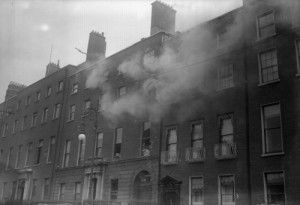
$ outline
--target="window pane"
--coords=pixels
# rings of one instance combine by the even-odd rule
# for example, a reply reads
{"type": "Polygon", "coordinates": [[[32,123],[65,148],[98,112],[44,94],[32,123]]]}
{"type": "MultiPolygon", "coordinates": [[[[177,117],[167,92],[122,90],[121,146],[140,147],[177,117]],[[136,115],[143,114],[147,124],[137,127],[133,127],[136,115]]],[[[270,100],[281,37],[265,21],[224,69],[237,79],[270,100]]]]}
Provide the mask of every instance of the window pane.
{"type": "Polygon", "coordinates": [[[168,144],[175,143],[177,143],[177,130],[175,129],[169,129],[168,132],[168,144]]]}
{"type": "Polygon", "coordinates": [[[196,123],[198,124],[193,124],[192,127],[192,139],[202,139],[203,137],[203,128],[202,123],[196,123]]]}
{"type": "Polygon", "coordinates": [[[282,172],[278,172],[276,173],[267,173],[265,176],[267,192],[267,196],[268,204],[277,204],[284,205],[285,203],[285,195],[284,180],[284,176],[282,172]]]}
{"type": "Polygon", "coordinates": [[[199,205],[203,203],[203,178],[199,178],[201,177],[197,178],[191,178],[191,199],[192,205],[199,205]]]}

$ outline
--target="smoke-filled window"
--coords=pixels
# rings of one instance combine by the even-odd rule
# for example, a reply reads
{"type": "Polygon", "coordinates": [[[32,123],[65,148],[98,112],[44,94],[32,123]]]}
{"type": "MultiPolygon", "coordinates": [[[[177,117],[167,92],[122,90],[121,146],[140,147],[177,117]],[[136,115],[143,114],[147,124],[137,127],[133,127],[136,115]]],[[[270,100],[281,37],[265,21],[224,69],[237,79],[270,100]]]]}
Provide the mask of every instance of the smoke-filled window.
{"type": "Polygon", "coordinates": [[[103,134],[104,133],[100,132],[98,133],[97,134],[97,140],[96,145],[95,156],[98,157],[102,157],[102,152],[103,138],[103,134]]]}
{"type": "Polygon", "coordinates": [[[218,48],[220,48],[228,46],[232,43],[232,37],[231,39],[229,32],[227,30],[223,30],[219,32],[217,36],[217,44],[218,48]]]}
{"type": "Polygon", "coordinates": [[[148,156],[150,155],[151,147],[151,141],[150,134],[151,126],[151,122],[147,121],[145,121],[144,123],[143,121],[142,128],[142,156],[148,156]]]}
{"type": "Polygon", "coordinates": [[[124,86],[120,87],[119,86],[118,93],[118,98],[120,98],[125,95],[126,95],[127,91],[127,88],[124,86]]]}
{"type": "Polygon", "coordinates": [[[282,172],[275,172],[271,173],[265,173],[265,186],[266,192],[265,190],[267,200],[266,204],[279,204],[281,205],[285,204],[285,196],[284,177],[284,173],[282,172]]]}
{"type": "Polygon", "coordinates": [[[88,114],[89,108],[90,110],[91,102],[89,98],[88,100],[86,100],[84,101],[83,110],[83,114],[88,114]]]}
{"type": "Polygon", "coordinates": [[[299,75],[300,71],[300,39],[299,39],[297,40],[296,41],[296,45],[295,43],[296,48],[296,52],[297,64],[297,72],[299,75]]]}
{"type": "Polygon", "coordinates": [[[71,94],[74,94],[78,92],[78,83],[75,83],[72,85],[71,94]]]}
{"type": "Polygon", "coordinates": [[[276,49],[272,49],[261,53],[260,54],[260,79],[261,77],[260,82],[263,83],[271,82],[276,80],[279,79],[278,67],[277,60],[277,54],[276,49]]]}
{"type": "Polygon", "coordinates": [[[274,12],[272,11],[270,11],[262,15],[257,18],[257,23],[258,37],[260,38],[264,38],[269,37],[275,34],[275,27],[274,16],[274,12]]]}
{"type": "Polygon", "coordinates": [[[122,138],[123,136],[123,128],[118,128],[116,129],[115,138],[114,153],[114,157],[117,158],[119,158],[121,153],[122,138]]]}
{"type": "Polygon", "coordinates": [[[233,86],[233,64],[229,64],[225,66],[220,68],[219,71],[219,89],[223,89],[228,88],[233,86]]]}
{"type": "Polygon", "coordinates": [[[267,153],[271,153],[282,152],[283,146],[282,148],[281,123],[280,104],[278,103],[276,104],[265,106],[263,108],[263,122],[264,148],[264,152],[267,153]]]}
{"type": "Polygon", "coordinates": [[[203,178],[201,177],[191,177],[190,180],[190,197],[191,205],[203,205],[203,178]]]}
{"type": "Polygon", "coordinates": [[[168,129],[167,130],[167,152],[168,150],[170,154],[175,154],[177,151],[177,129],[175,128],[170,128],[168,129]]]}
{"type": "Polygon", "coordinates": [[[235,187],[234,176],[220,176],[219,182],[220,188],[219,187],[220,193],[220,199],[221,205],[233,205],[235,201],[235,187]]]}

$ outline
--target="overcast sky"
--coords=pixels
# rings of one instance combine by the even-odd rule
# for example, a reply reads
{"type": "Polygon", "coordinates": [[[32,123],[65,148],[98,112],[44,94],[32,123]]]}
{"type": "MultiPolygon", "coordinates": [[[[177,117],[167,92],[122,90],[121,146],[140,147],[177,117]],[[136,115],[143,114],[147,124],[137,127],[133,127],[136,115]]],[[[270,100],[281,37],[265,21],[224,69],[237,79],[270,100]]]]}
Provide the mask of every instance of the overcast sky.
{"type": "MultiPolygon", "coordinates": [[[[39,80],[45,76],[46,66],[50,60],[51,44],[53,47],[51,61],[56,63],[59,59],[61,67],[69,64],[76,65],[86,60],[85,56],[74,49],[74,46],[86,52],[89,34],[93,30],[100,32],[104,32],[107,44],[106,56],[109,56],[129,46],[144,37],[148,37],[150,33],[151,13],[151,3],[155,0],[60,0],[45,0],[41,1],[35,0],[26,1],[20,0],[0,0],[0,102],[4,101],[6,89],[10,81],[16,82],[29,85],[39,80]]],[[[164,2],[170,5],[177,11],[176,16],[176,31],[184,31],[202,22],[218,16],[235,8],[242,6],[242,0],[165,0],[164,2]]]]}

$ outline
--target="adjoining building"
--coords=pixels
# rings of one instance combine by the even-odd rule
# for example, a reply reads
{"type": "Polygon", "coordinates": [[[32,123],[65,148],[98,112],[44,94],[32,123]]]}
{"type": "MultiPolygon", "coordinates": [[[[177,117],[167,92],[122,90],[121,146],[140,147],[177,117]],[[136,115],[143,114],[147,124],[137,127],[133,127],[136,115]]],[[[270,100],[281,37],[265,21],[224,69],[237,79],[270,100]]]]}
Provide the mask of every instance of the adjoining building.
{"type": "Polygon", "coordinates": [[[2,203],[32,203],[111,204],[134,205],[144,204],[177,205],[247,205],[268,204],[295,205],[300,202],[299,191],[300,175],[299,159],[300,107],[299,81],[300,69],[300,2],[290,0],[285,3],[278,0],[244,0],[243,6],[182,33],[175,32],[175,10],[168,5],[158,1],[152,3],[151,35],[111,56],[105,57],[106,43],[104,34],[93,31],[90,35],[86,61],[79,65],[59,68],[59,64],[50,63],[47,67],[46,77],[28,87],[12,82],[8,88],[5,101],[1,104],[0,171],[0,195],[2,203]]]}

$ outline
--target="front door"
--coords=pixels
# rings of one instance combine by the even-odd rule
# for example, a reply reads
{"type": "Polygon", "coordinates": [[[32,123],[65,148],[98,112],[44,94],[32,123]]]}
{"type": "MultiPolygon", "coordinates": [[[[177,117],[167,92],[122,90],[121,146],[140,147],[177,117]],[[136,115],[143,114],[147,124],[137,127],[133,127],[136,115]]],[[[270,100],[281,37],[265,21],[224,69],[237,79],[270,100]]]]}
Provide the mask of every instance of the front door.
{"type": "Polygon", "coordinates": [[[180,204],[179,200],[179,196],[176,195],[178,194],[174,191],[170,192],[165,192],[164,195],[164,205],[178,205],[180,204]]]}

